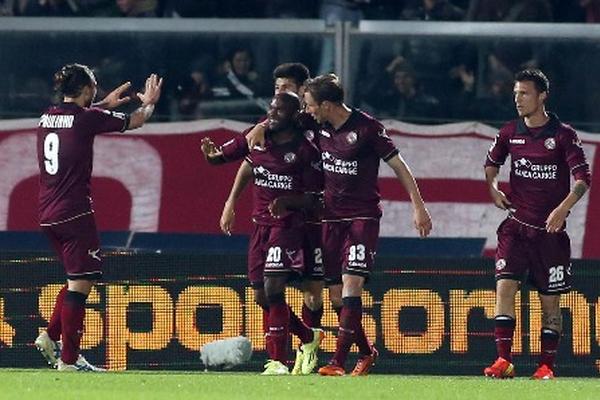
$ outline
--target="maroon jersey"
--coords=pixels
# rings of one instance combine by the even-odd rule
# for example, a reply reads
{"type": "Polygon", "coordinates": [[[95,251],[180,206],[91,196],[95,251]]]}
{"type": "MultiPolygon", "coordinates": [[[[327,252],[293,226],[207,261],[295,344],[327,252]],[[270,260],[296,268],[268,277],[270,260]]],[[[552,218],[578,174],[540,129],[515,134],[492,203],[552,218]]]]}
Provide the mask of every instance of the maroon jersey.
{"type": "Polygon", "coordinates": [[[128,125],[128,118],[123,114],[92,108],[83,108],[73,103],[64,103],[50,108],[41,116],[37,132],[37,150],[40,173],[39,210],[40,224],[45,225],[61,222],[91,212],[91,200],[90,185],[93,161],[93,142],[96,134],[107,132],[124,131],[128,125]]]}
{"type": "Polygon", "coordinates": [[[277,198],[282,196],[300,194],[313,190],[320,185],[319,179],[320,175],[320,157],[318,149],[308,141],[302,138],[280,145],[275,144],[267,138],[265,149],[254,148],[246,158],[253,168],[254,180],[253,209],[252,215],[254,222],[260,225],[281,226],[296,226],[302,224],[305,218],[302,212],[288,211],[280,218],[271,217],[268,207],[271,202],[277,198]]]}
{"type": "Polygon", "coordinates": [[[377,218],[381,217],[380,195],[378,185],[378,175],[380,159],[386,161],[397,155],[398,151],[381,123],[365,113],[354,109],[347,121],[337,131],[329,125],[323,126],[318,133],[324,173],[324,192],[325,204],[324,219],[329,220],[360,217],[377,218]]]}
{"type": "Polygon", "coordinates": [[[579,139],[575,131],[569,126],[560,122],[556,115],[550,114],[550,119],[546,125],[541,128],[533,129],[527,127],[522,119],[511,121],[502,127],[488,153],[485,165],[499,167],[503,165],[508,155],[511,155],[510,192],[506,195],[516,210],[512,216],[517,220],[544,229],[547,217],[564,199],[570,191],[570,175],[590,185],[590,170],[579,139]]]}

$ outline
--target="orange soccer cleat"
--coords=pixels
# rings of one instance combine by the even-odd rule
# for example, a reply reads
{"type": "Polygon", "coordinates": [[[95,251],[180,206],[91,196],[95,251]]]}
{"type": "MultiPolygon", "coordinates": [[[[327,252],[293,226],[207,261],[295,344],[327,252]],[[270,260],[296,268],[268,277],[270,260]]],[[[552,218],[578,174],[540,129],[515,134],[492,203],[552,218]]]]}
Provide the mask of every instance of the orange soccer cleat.
{"type": "Polygon", "coordinates": [[[514,378],[515,374],[513,364],[501,357],[498,357],[494,363],[491,366],[484,369],[484,375],[488,377],[499,379],[514,378]]]}
{"type": "Polygon", "coordinates": [[[329,364],[322,367],[318,370],[318,373],[323,376],[344,376],[345,372],[343,368],[332,364],[329,364]]]}
{"type": "Polygon", "coordinates": [[[353,376],[362,376],[367,375],[371,369],[375,364],[375,362],[379,354],[375,347],[372,347],[372,352],[370,355],[362,356],[357,362],[351,374],[353,376]]]}
{"type": "Polygon", "coordinates": [[[550,367],[545,364],[541,364],[534,373],[531,378],[531,379],[540,380],[547,380],[554,379],[554,375],[553,371],[550,367]]]}

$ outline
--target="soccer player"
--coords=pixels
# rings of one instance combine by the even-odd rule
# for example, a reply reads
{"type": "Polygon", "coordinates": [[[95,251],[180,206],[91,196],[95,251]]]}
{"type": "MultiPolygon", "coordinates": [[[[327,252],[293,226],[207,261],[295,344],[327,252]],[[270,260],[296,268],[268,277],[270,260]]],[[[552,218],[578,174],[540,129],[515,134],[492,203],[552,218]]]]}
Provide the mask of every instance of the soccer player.
{"type": "Polygon", "coordinates": [[[554,364],[562,327],[562,319],[560,307],[560,294],[569,292],[571,285],[570,242],[566,230],[566,219],[571,209],[586,192],[590,184],[590,171],[579,139],[573,128],[561,122],[555,114],[546,111],[545,104],[549,94],[549,80],[539,69],[523,70],[515,75],[514,99],[519,119],[508,122],[500,130],[487,155],[485,166],[485,175],[491,197],[496,207],[508,211],[508,216],[497,229],[498,243],[495,260],[496,296],[495,319],[495,338],[498,358],[492,365],[484,370],[484,375],[495,378],[509,378],[515,375],[511,354],[511,349],[515,327],[515,296],[525,276],[538,291],[542,309],[541,354],[538,366],[532,377],[536,379],[552,379],[554,375],[554,364]],[[510,192],[506,196],[498,187],[497,174],[509,155],[511,159],[510,192]],[[570,174],[574,179],[574,184],[570,190],[570,174]]]}
{"type": "MultiPolygon", "coordinates": [[[[320,246],[321,230],[320,215],[310,211],[305,213],[306,217],[304,250],[305,254],[304,261],[306,265],[301,286],[304,296],[302,308],[302,321],[311,328],[320,328],[323,312],[323,301],[322,292],[324,287],[321,244],[320,246]]],[[[244,158],[250,148],[254,148],[253,140],[258,136],[264,141],[267,119],[245,132],[246,136],[238,136],[226,144],[220,150],[209,138],[203,138],[202,149],[206,159],[213,164],[235,161],[244,158]],[[243,143],[249,141],[248,147],[243,143]]],[[[304,90],[304,83],[309,77],[309,69],[302,63],[285,63],[276,67],[273,72],[274,86],[275,95],[284,92],[291,92],[297,94],[302,101],[304,90]]],[[[313,119],[304,114],[299,114],[300,124],[307,134],[309,140],[314,140],[314,133],[318,130],[313,119]]],[[[261,280],[255,284],[255,298],[264,311],[265,329],[268,318],[268,309],[261,280]]],[[[298,369],[303,363],[304,356],[301,345],[296,351],[296,359],[292,374],[299,374],[302,372],[298,369]]],[[[296,317],[292,311],[291,317],[294,321],[296,317]]]]}
{"type": "Polygon", "coordinates": [[[329,284],[333,307],[341,306],[336,351],[330,363],[318,370],[321,375],[340,376],[345,374],[344,366],[351,346],[356,342],[361,355],[352,372],[354,376],[367,374],[374,363],[378,353],[366,336],[362,324],[362,290],[374,263],[381,214],[380,197],[377,183],[380,159],[384,160],[393,170],[410,197],[414,212],[414,224],[421,237],[427,236],[432,228],[431,218],[426,208],[414,178],[381,123],[365,113],[344,104],[344,91],[337,76],[330,74],[307,80],[304,97],[306,110],[321,126],[318,136],[324,173],[324,214],[322,230],[322,245],[326,279],[329,284]]]}
{"type": "MultiPolygon", "coordinates": [[[[63,96],[62,104],[51,107],[41,116],[37,133],[37,148],[40,173],[39,214],[41,228],[48,237],[66,271],[67,283],[59,292],[48,327],[35,339],[35,344],[49,363],[60,371],[104,371],[87,362],[79,352],[84,323],[86,299],[93,285],[102,275],[102,262],[90,191],[90,187],[93,159],[93,144],[95,135],[107,132],[123,131],[140,127],[149,119],[160,96],[162,80],[153,74],[146,80],[144,92],[137,95],[142,105],[129,116],[91,106],[97,91],[97,82],[93,73],[86,65],[70,64],[61,68],[54,76],[55,89],[63,96]]],[[[96,106],[111,109],[131,100],[122,96],[131,83],[125,83],[111,93],[96,106]]]]}
{"type": "MultiPolygon", "coordinates": [[[[304,357],[299,368],[304,375],[310,373],[316,364],[316,353],[323,338],[323,330],[309,328],[292,313],[285,299],[285,286],[291,277],[302,277],[305,267],[303,246],[305,217],[301,209],[288,209],[280,199],[300,199],[299,208],[305,203],[311,203],[312,196],[303,195],[315,185],[320,186],[320,170],[314,167],[320,165],[318,149],[302,136],[302,130],[296,125],[296,117],[300,110],[300,98],[291,92],[280,92],[272,99],[267,120],[267,139],[264,148],[253,148],[240,166],[228,199],[225,204],[220,223],[222,231],[230,235],[235,219],[234,207],[241,193],[250,180],[254,179],[254,196],[252,217],[255,227],[250,240],[248,259],[248,271],[249,279],[255,289],[263,289],[267,304],[260,304],[268,313],[267,351],[270,357],[263,374],[268,375],[288,374],[287,361],[288,340],[290,325],[294,325],[292,330],[301,339],[304,357]]],[[[248,149],[244,140],[239,149],[248,149]]],[[[230,153],[229,146],[225,146],[225,154],[230,153]]]]}

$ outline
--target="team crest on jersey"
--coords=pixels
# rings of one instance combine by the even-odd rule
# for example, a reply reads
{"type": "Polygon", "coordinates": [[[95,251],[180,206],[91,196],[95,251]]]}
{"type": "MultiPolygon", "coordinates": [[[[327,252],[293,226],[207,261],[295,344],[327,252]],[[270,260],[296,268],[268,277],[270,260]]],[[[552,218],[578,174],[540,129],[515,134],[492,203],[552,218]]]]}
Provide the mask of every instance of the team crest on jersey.
{"type": "Polygon", "coordinates": [[[506,260],[502,258],[497,260],[495,266],[497,271],[499,271],[503,270],[506,266],[506,260]]]}
{"type": "Polygon", "coordinates": [[[314,131],[310,130],[306,130],[304,133],[305,138],[309,140],[309,141],[313,141],[315,136],[314,131]]]}
{"type": "Polygon", "coordinates": [[[294,163],[296,159],[296,154],[291,152],[284,154],[284,161],[287,163],[294,163]]]}
{"type": "Polygon", "coordinates": [[[544,145],[546,149],[550,150],[554,150],[556,147],[556,142],[554,138],[549,138],[544,141],[544,145]]]}
{"type": "Polygon", "coordinates": [[[346,140],[348,144],[352,145],[356,143],[358,139],[358,136],[356,132],[352,131],[353,132],[348,133],[346,137],[346,140]]]}

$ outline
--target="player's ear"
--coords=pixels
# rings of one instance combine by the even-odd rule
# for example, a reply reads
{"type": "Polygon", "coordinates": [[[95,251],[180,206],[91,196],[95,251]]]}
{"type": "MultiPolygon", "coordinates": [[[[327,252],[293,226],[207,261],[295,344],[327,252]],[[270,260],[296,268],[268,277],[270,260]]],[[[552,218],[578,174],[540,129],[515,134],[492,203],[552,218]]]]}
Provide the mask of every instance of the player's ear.
{"type": "Polygon", "coordinates": [[[542,101],[540,102],[544,102],[546,101],[548,96],[548,92],[546,91],[540,93],[539,98],[542,101]]]}

